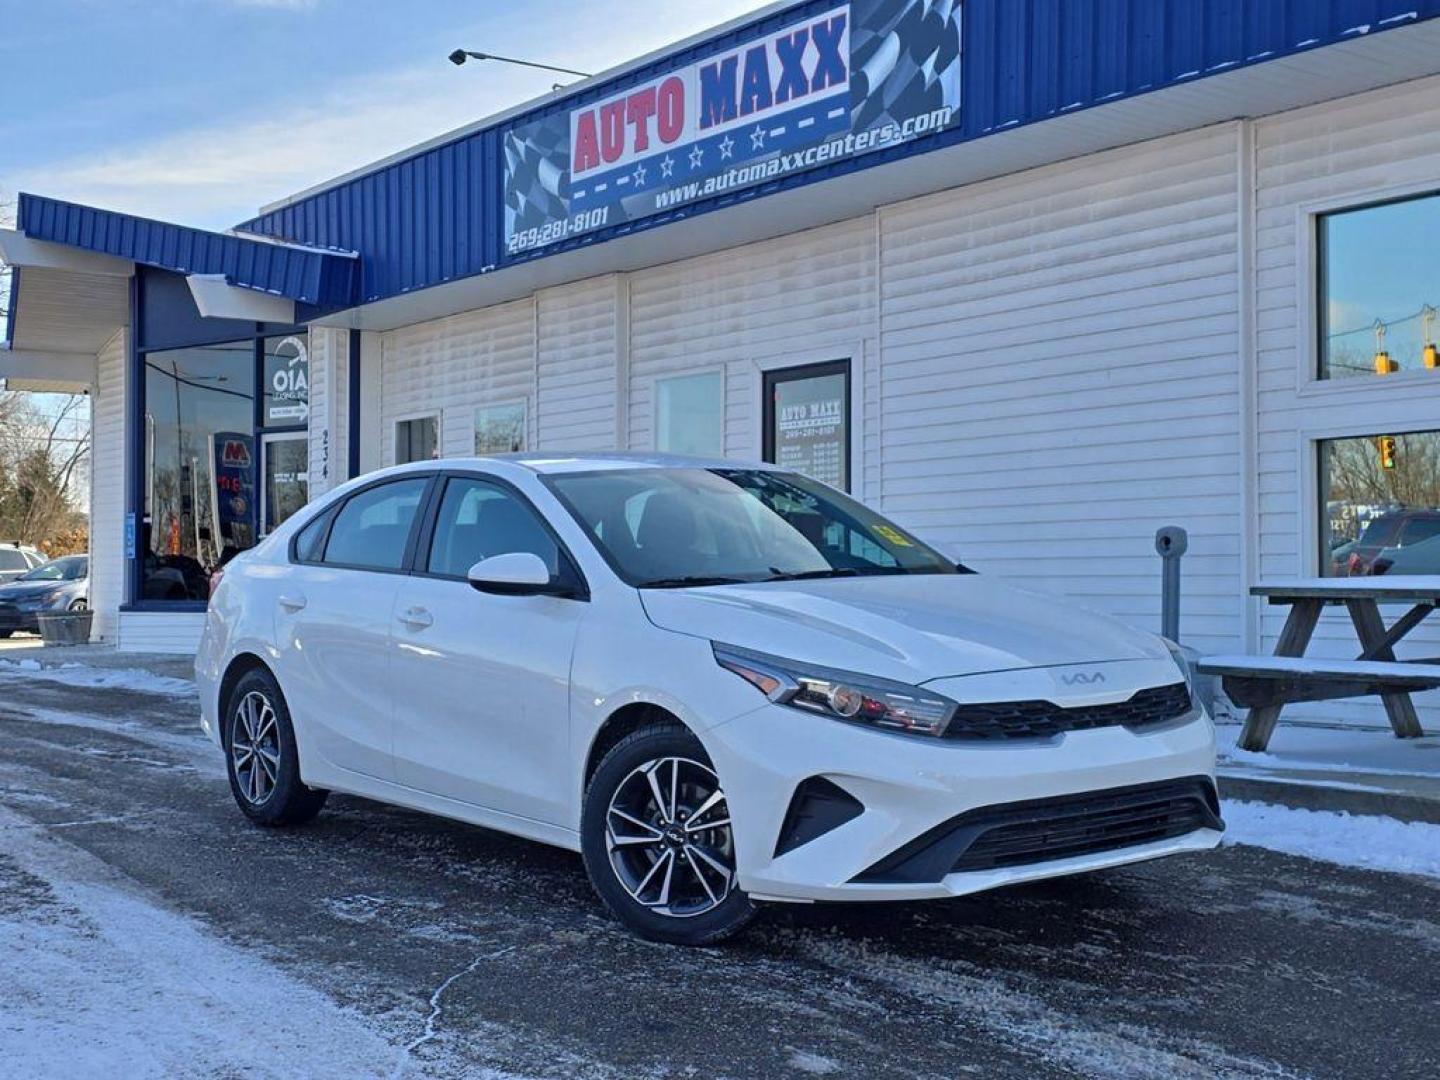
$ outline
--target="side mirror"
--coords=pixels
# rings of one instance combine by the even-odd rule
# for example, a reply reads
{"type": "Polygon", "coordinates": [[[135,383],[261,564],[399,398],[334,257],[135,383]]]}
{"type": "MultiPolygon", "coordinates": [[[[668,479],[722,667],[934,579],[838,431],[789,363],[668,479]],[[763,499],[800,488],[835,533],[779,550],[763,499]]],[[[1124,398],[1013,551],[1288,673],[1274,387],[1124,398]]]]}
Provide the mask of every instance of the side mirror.
{"type": "Polygon", "coordinates": [[[553,591],[551,575],[544,561],[534,553],[519,552],[497,555],[484,559],[472,566],[467,576],[471,586],[480,592],[503,595],[538,595],[553,591]]]}

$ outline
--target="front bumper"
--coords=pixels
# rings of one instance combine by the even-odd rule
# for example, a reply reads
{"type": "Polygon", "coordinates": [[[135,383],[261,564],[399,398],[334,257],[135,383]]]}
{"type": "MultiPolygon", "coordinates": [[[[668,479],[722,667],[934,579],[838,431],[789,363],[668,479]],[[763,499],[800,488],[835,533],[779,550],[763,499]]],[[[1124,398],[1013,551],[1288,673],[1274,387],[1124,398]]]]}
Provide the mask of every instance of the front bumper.
{"type": "Polygon", "coordinates": [[[26,631],[38,633],[39,628],[38,619],[38,610],[22,610],[11,607],[2,607],[0,611],[0,631],[26,631]]]}
{"type": "Polygon", "coordinates": [[[738,884],[757,899],[802,901],[911,900],[957,896],[1014,883],[1116,866],[1218,845],[1220,828],[1199,827],[1160,839],[1064,857],[1042,856],[1039,861],[931,875],[931,880],[901,880],[872,870],[886,859],[974,810],[1187,780],[1214,791],[1214,727],[1201,710],[1156,730],[1136,733],[1122,726],[1072,732],[1052,739],[973,743],[882,733],[775,705],[768,705],[711,729],[706,743],[727,791],[736,844],[738,884]],[[858,815],[797,846],[779,843],[797,787],[817,777],[840,788],[864,807],[858,815]]]}

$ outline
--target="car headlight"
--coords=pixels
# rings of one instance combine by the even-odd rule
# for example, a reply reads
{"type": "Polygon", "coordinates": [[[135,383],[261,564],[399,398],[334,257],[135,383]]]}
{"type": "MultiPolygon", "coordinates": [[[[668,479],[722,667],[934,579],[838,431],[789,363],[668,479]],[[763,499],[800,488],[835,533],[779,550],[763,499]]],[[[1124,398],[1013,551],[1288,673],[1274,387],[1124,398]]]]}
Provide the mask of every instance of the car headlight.
{"type": "Polygon", "coordinates": [[[1195,695],[1194,674],[1189,660],[1183,648],[1177,643],[1167,638],[1161,637],[1163,641],[1180,670],[1193,702],[1195,695]]]}
{"type": "Polygon", "coordinates": [[[60,590],[52,590],[52,591],[28,597],[17,602],[17,607],[23,610],[38,610],[48,606],[60,595],[60,590]]]}
{"type": "Polygon", "coordinates": [[[723,644],[712,643],[717,664],[737,674],[775,703],[841,720],[904,733],[937,737],[942,736],[959,705],[948,698],[907,684],[805,664],[723,644]]]}

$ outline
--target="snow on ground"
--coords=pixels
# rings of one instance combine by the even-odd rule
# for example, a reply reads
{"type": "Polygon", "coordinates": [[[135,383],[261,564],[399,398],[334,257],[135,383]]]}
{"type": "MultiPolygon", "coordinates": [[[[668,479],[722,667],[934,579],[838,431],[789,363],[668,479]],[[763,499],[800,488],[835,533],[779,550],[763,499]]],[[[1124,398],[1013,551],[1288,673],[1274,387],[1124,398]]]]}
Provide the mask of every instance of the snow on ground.
{"type": "MultiPolygon", "coordinates": [[[[419,1037],[409,1042],[391,1039],[360,1016],[252,953],[223,940],[197,922],[159,906],[85,852],[45,837],[43,830],[15,814],[0,809],[0,950],[6,975],[0,982],[0,1056],[6,1076],[22,1077],[64,1076],[73,1080],[211,1075],[258,1077],[374,1077],[427,1075],[424,1065],[410,1057],[410,1049],[433,1038],[441,1013],[438,990],[419,1037]]],[[[502,1075],[483,1069],[474,1075],[494,1078],[502,1075]]]]}
{"type": "Polygon", "coordinates": [[[195,683],[189,681],[163,676],[139,669],[118,669],[100,668],[72,662],[56,666],[47,666],[34,659],[0,660],[0,675],[36,678],[82,688],[128,690],[170,696],[187,696],[196,693],[195,683]]]}
{"type": "Polygon", "coordinates": [[[1217,725],[1217,745],[1221,766],[1237,766],[1268,771],[1292,771],[1427,777],[1440,776],[1440,736],[1431,735],[1418,739],[1397,740],[1388,730],[1332,727],[1282,723],[1272,737],[1269,748],[1265,752],[1245,751],[1236,746],[1241,725],[1217,725]]]}
{"type": "Polygon", "coordinates": [[[1303,809],[1263,803],[1226,800],[1221,809],[1227,826],[1224,843],[1248,845],[1333,863],[1372,870],[1407,873],[1440,878],[1440,825],[1418,822],[1405,822],[1385,817],[1303,809]]]}

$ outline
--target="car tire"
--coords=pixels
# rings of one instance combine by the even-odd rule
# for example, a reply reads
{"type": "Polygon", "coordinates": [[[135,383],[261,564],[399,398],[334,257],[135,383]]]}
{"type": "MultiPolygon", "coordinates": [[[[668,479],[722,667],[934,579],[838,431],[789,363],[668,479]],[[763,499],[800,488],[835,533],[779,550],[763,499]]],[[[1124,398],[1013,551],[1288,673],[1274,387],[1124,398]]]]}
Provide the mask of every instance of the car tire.
{"type": "Polygon", "coordinates": [[[78,599],[72,601],[67,610],[72,613],[80,613],[88,610],[88,602],[84,599],[78,599]]]}
{"type": "Polygon", "coordinates": [[[664,943],[692,946],[714,944],[738,932],[755,914],[754,904],[735,882],[733,835],[722,788],[699,739],[677,722],[655,722],[629,734],[604,755],[585,792],[581,824],[582,855],[591,884],[611,913],[642,937],[664,943]]]}
{"type": "Polygon", "coordinates": [[[271,828],[298,825],[312,820],[322,809],[329,792],[308,787],[302,782],[293,728],[285,699],[271,672],[257,668],[243,675],[228,698],[223,726],[228,778],[238,808],[254,823],[271,828]]]}

